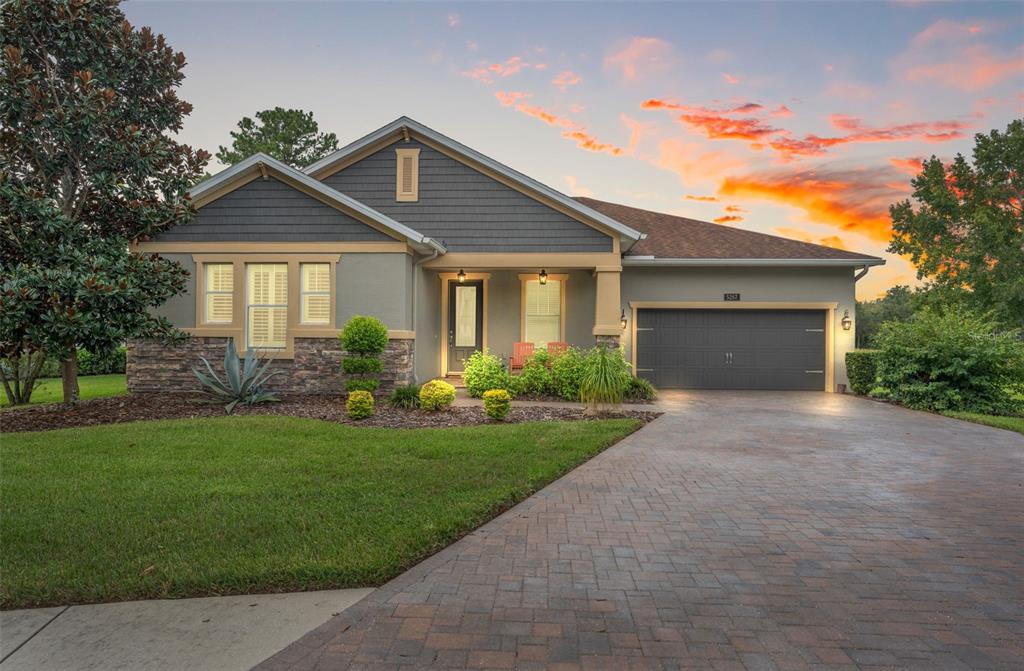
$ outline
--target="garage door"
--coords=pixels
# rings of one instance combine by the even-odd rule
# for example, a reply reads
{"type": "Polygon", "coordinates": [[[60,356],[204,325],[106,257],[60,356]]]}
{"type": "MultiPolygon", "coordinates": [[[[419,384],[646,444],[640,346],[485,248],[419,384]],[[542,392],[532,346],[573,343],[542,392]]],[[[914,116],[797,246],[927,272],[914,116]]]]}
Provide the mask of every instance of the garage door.
{"type": "Polygon", "coordinates": [[[648,379],[657,388],[724,389],[824,390],[825,385],[825,338],[826,312],[814,310],[641,309],[637,313],[637,374],[648,379]]]}

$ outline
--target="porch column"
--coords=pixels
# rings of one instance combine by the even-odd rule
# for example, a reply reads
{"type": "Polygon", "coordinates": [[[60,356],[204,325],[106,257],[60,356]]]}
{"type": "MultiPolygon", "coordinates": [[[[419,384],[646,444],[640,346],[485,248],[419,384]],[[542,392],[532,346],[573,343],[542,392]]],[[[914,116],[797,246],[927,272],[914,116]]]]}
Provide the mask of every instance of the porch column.
{"type": "Polygon", "coordinates": [[[598,268],[595,272],[596,286],[595,311],[595,323],[593,329],[593,334],[598,343],[606,343],[614,347],[618,347],[622,334],[622,329],[620,321],[621,306],[620,295],[620,288],[621,268],[611,269],[598,268]]]}

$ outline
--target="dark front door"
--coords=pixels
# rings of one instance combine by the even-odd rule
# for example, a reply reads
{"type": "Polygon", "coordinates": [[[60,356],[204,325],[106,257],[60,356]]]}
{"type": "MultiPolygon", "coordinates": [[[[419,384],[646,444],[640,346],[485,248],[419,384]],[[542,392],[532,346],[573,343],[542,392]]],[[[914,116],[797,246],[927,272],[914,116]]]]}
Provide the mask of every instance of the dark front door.
{"type": "Polygon", "coordinates": [[[657,388],[710,389],[767,389],[824,390],[826,355],[826,312],[818,310],[647,309],[638,311],[637,330],[637,374],[648,379],[657,388]]]}
{"type": "Polygon", "coordinates": [[[474,352],[483,349],[483,280],[459,282],[450,280],[448,290],[448,334],[447,345],[448,349],[447,366],[449,372],[460,372],[464,370],[465,360],[474,352]]]}

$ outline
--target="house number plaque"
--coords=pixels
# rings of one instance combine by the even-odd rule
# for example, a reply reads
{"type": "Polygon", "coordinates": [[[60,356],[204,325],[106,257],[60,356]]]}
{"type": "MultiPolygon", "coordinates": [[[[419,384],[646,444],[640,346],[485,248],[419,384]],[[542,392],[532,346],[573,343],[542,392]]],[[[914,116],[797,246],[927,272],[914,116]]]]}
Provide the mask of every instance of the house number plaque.
{"type": "Polygon", "coordinates": [[[724,301],[740,301],[741,296],[740,293],[724,293],[724,301]]]}

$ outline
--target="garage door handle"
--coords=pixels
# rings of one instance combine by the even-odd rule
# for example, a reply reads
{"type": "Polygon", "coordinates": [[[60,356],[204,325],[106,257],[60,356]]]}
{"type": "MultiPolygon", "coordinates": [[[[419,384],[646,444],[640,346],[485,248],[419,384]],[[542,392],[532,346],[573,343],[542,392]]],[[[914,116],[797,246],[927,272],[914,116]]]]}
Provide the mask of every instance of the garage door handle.
{"type": "Polygon", "coordinates": [[[654,329],[650,327],[643,328],[641,327],[637,327],[636,331],[653,331],[654,329]]]}
{"type": "Polygon", "coordinates": [[[805,370],[805,374],[821,374],[825,371],[821,370],[805,370]]]}
{"type": "Polygon", "coordinates": [[[805,329],[805,332],[824,332],[824,329],[818,328],[812,329],[808,328],[810,329],[805,329]]]}

